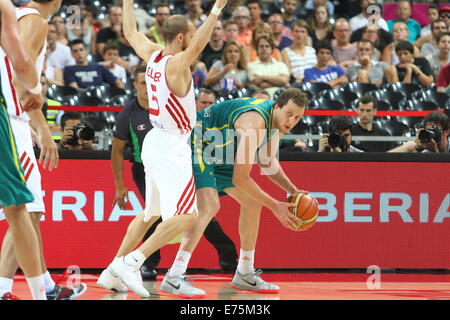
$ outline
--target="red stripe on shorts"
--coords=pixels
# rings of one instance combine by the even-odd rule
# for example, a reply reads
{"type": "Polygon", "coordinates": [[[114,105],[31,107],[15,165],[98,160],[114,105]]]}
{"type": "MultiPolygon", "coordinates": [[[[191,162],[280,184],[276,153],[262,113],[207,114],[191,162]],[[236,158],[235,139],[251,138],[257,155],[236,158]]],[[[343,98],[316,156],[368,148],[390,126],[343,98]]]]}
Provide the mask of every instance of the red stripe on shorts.
{"type": "Polygon", "coordinates": [[[190,196],[193,190],[194,192],[195,190],[195,186],[193,189],[194,183],[193,184],[194,180],[193,174],[192,176],[184,190],[177,204],[177,210],[174,215],[178,215],[185,204],[185,203],[190,196]]]}
{"type": "Polygon", "coordinates": [[[174,112],[171,108],[169,104],[167,104],[166,107],[167,110],[173,119],[176,123],[178,128],[179,128],[181,134],[183,134],[183,130],[181,125],[180,122],[176,116],[174,112]]]}
{"type": "Polygon", "coordinates": [[[25,163],[22,163],[22,167],[24,171],[26,171],[31,160],[29,157],[26,157],[26,159],[25,163]]]}
{"type": "Polygon", "coordinates": [[[188,131],[188,125],[190,124],[186,123],[186,122],[181,113],[178,106],[176,105],[174,101],[169,98],[168,101],[168,102],[172,108],[172,109],[177,115],[180,120],[181,123],[183,127],[183,131],[184,129],[187,133],[188,131]]]}
{"type": "Polygon", "coordinates": [[[28,181],[28,179],[32,172],[34,168],[34,164],[32,163],[30,167],[25,176],[25,180],[28,181]]]}

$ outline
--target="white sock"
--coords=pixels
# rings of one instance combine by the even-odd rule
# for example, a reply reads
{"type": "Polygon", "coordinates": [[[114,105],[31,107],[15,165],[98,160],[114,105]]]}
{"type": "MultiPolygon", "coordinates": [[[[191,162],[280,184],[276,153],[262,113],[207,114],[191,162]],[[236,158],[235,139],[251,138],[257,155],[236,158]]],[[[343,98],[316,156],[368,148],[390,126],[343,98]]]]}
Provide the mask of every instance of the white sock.
{"type": "Polygon", "coordinates": [[[129,265],[132,266],[133,266],[137,269],[139,269],[145,261],[146,257],[137,249],[124,257],[124,262],[129,265]]]}
{"type": "Polygon", "coordinates": [[[167,274],[171,277],[179,276],[185,273],[187,269],[187,267],[191,257],[191,253],[186,251],[179,251],[172,266],[167,274]]]}
{"type": "Polygon", "coordinates": [[[254,258],[255,250],[248,250],[248,251],[240,249],[240,255],[238,263],[237,270],[240,273],[245,275],[254,271],[254,258]]]}
{"type": "Polygon", "coordinates": [[[0,277],[0,299],[5,293],[9,292],[12,292],[13,280],[8,278],[0,277]]]}
{"type": "Polygon", "coordinates": [[[54,289],[56,284],[51,277],[47,269],[47,271],[43,274],[45,287],[46,292],[50,292],[54,289]]]}
{"type": "Polygon", "coordinates": [[[41,275],[36,277],[30,278],[26,278],[26,280],[31,291],[33,300],[47,300],[45,291],[44,278],[44,277],[45,276],[41,275]]]}

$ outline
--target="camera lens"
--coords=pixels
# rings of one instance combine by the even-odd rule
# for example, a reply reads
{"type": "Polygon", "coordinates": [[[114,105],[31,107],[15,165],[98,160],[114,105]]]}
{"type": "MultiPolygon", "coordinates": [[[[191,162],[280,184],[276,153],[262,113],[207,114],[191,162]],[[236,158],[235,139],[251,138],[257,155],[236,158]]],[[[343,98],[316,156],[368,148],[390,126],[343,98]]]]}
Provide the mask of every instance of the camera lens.
{"type": "Polygon", "coordinates": [[[328,144],[333,148],[339,147],[340,145],[341,138],[339,134],[335,133],[331,133],[328,138],[328,144]]]}

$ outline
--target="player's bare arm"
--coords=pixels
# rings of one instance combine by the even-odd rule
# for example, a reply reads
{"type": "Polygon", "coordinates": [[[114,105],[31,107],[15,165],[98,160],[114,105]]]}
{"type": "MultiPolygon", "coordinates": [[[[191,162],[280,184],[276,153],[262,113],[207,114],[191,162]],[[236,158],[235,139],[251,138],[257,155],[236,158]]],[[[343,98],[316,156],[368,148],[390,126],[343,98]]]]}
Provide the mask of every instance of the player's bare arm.
{"type": "Polygon", "coordinates": [[[111,157],[112,164],[112,168],[116,190],[115,199],[114,197],[113,206],[117,203],[122,210],[126,209],[125,199],[128,198],[128,189],[124,186],[123,171],[124,173],[123,166],[124,157],[123,159],[123,152],[127,141],[113,137],[111,157]]]}
{"type": "Polygon", "coordinates": [[[137,28],[136,21],[133,4],[133,0],[123,0],[123,12],[122,17],[123,29],[124,35],[127,40],[140,58],[144,60],[145,62],[149,60],[153,52],[157,50],[162,50],[163,48],[146,37],[145,34],[138,32],[137,28]]]}
{"type": "Polygon", "coordinates": [[[279,220],[285,228],[295,229],[300,220],[289,212],[289,207],[292,207],[292,204],[281,202],[273,198],[261,189],[257,183],[251,177],[251,172],[257,151],[264,141],[265,135],[265,120],[255,111],[251,111],[243,114],[235,121],[235,129],[239,137],[239,141],[237,149],[233,174],[233,183],[238,189],[246,194],[251,198],[260,203],[264,206],[270,209],[279,220]]]}

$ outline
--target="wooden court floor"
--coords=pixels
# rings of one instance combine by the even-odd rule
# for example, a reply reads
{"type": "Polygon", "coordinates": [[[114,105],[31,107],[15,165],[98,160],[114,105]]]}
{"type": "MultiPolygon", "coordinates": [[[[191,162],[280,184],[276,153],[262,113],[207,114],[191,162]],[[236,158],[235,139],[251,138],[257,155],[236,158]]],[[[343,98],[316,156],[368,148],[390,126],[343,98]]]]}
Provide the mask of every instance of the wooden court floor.
{"type": "MultiPolygon", "coordinates": [[[[194,286],[204,289],[207,293],[205,300],[450,300],[450,274],[381,274],[379,279],[378,286],[372,282],[368,281],[370,274],[330,273],[266,273],[261,275],[264,280],[272,282],[280,286],[281,290],[279,294],[256,294],[237,291],[229,285],[233,275],[227,274],[198,274],[190,276],[194,286]]],[[[95,285],[99,274],[82,274],[81,279],[88,287],[87,292],[78,300],[137,300],[141,298],[132,292],[120,294],[110,292],[95,285]]],[[[158,275],[157,281],[145,281],[144,285],[151,294],[150,300],[184,300],[180,298],[160,294],[158,289],[164,275],[158,275]]],[[[31,299],[24,277],[17,275],[12,292],[21,299],[31,299]]],[[[54,280],[58,280],[58,275],[53,275],[54,280]]],[[[64,285],[67,280],[63,280],[60,284],[64,285]]]]}

